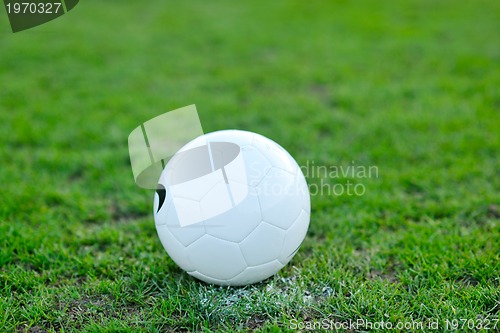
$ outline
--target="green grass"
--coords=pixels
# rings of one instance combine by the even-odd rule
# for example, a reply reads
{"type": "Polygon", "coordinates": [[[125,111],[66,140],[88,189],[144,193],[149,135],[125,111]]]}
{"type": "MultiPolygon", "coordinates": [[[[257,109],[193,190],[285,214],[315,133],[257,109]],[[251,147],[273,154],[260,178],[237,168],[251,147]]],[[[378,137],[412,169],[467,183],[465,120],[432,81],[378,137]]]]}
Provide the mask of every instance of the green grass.
{"type": "MultiPolygon", "coordinates": [[[[323,319],[339,321],[440,322],[440,331],[446,331],[445,320],[487,318],[498,321],[500,310],[500,68],[500,1],[341,1],[161,2],[83,1],[66,16],[38,28],[15,34],[10,33],[4,9],[0,15],[0,331],[51,332],[222,330],[294,331],[292,323],[311,324],[323,319]],[[157,237],[152,216],[152,193],[135,186],[128,159],[127,136],[138,124],[161,113],[196,102],[206,132],[233,127],[258,132],[280,142],[302,165],[312,160],[317,165],[371,165],[379,168],[379,178],[348,180],[366,186],[365,196],[313,196],[310,228],[304,244],[291,263],[270,280],[243,288],[222,288],[204,284],[183,273],[166,254],[157,237]]],[[[311,177],[309,184],[320,184],[320,179],[311,177]]],[[[329,179],[341,183],[349,179],[329,179]]]]}

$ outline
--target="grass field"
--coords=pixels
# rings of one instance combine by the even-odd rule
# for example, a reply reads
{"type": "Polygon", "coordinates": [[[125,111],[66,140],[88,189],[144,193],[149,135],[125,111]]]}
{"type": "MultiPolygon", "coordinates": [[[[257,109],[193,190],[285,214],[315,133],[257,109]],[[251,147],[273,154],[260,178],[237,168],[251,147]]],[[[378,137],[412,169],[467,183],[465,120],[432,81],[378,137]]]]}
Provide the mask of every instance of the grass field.
{"type": "MultiPolygon", "coordinates": [[[[324,321],[343,323],[351,321],[439,324],[439,331],[453,331],[452,320],[457,319],[460,333],[473,323],[493,329],[500,315],[500,2],[496,1],[287,1],[216,2],[104,1],[87,0],[61,18],[32,30],[11,34],[3,8],[0,12],[0,332],[131,332],[240,330],[293,331],[324,321]],[[183,272],[169,258],[159,242],[152,216],[153,193],[135,186],[128,157],[127,135],[140,123],[166,111],[196,102],[206,132],[234,127],[264,134],[284,146],[301,165],[348,166],[377,166],[379,177],[323,179],[331,184],[349,181],[366,187],[364,196],[313,195],[310,230],[300,251],[289,265],[265,282],[242,288],[221,288],[201,283],[183,272]]],[[[347,331],[373,331],[368,327],[349,327],[347,331]]],[[[309,185],[321,184],[319,177],[308,177],[309,185]]],[[[408,326],[401,331],[431,331],[408,326]]]]}

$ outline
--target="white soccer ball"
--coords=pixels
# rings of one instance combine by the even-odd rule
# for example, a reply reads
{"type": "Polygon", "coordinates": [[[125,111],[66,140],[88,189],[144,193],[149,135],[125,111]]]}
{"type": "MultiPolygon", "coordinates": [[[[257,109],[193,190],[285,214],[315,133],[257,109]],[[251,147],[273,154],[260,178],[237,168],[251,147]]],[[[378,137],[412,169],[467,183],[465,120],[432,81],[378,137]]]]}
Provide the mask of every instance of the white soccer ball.
{"type": "Polygon", "coordinates": [[[310,198],[307,184],[302,171],[290,154],[275,142],[259,134],[236,130],[223,130],[203,135],[187,144],[174,155],[163,170],[154,200],[154,216],[157,231],[162,244],[172,259],[189,274],[207,283],[236,286],[259,282],[275,274],[292,259],[306,235],[310,218],[310,198]]]}

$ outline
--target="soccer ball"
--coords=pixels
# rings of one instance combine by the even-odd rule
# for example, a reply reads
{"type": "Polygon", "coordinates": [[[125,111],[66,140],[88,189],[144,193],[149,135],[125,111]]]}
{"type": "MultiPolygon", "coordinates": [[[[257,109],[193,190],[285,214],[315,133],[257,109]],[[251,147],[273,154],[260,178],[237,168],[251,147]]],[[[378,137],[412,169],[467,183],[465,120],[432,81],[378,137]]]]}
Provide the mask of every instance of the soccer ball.
{"type": "Polygon", "coordinates": [[[236,130],[225,130],[211,133],[198,137],[179,150],[170,160],[162,172],[154,199],[154,216],[157,231],[162,244],[174,262],[189,274],[205,282],[220,285],[239,286],[259,282],[273,275],[288,263],[296,253],[306,235],[310,218],[310,198],[307,184],[302,171],[290,154],[275,142],[259,134],[236,130]]]}

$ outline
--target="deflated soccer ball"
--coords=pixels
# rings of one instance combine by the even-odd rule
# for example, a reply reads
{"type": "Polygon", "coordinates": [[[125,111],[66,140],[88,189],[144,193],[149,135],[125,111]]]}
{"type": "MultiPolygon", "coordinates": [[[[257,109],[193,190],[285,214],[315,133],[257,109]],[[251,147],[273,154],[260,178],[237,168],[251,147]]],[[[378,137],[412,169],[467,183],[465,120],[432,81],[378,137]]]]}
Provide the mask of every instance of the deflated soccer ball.
{"type": "Polygon", "coordinates": [[[300,168],[290,154],[275,142],[259,134],[236,130],[224,130],[203,135],[187,144],[172,157],[162,172],[154,200],[154,215],[156,227],[160,240],[170,257],[187,273],[205,282],[220,285],[238,286],[259,282],[275,274],[290,261],[297,251],[306,235],[310,218],[310,198],[307,183],[300,168]]]}

